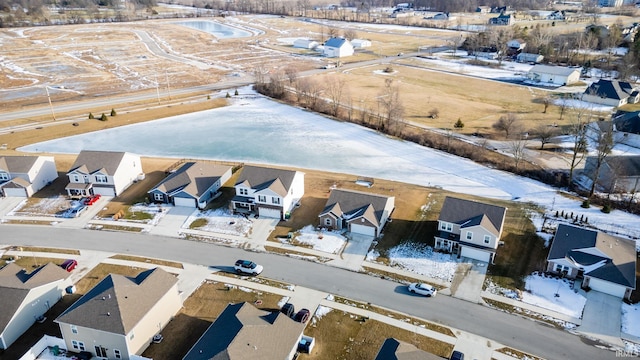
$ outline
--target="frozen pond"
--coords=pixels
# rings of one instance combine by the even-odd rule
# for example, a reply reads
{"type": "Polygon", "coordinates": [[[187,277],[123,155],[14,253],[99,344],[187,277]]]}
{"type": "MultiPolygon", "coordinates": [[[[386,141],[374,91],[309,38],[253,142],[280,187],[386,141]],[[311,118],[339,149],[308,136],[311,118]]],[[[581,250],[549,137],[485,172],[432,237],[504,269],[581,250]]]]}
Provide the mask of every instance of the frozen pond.
{"type": "Polygon", "coordinates": [[[179,22],[176,22],[176,24],[199,30],[204,31],[213,35],[220,39],[247,37],[253,36],[250,32],[233,27],[210,21],[183,21],[179,22]]]}

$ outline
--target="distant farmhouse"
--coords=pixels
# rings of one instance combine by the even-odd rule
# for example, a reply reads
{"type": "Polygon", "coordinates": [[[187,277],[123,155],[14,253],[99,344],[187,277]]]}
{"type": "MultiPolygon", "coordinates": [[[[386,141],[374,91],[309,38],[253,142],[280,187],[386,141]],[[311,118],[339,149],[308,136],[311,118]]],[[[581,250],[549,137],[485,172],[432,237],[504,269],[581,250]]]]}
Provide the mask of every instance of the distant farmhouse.
{"type": "Polygon", "coordinates": [[[352,56],[354,52],[353,47],[349,40],[342,38],[335,37],[330,39],[325,42],[323,52],[324,56],[329,57],[341,57],[352,56]]]}
{"type": "Polygon", "coordinates": [[[513,22],[513,18],[511,14],[500,14],[499,16],[492,18],[489,19],[489,24],[492,25],[498,25],[507,26],[512,24],[513,22]]]}
{"type": "Polygon", "coordinates": [[[362,39],[354,39],[350,41],[354,49],[359,49],[369,47],[373,46],[370,40],[362,39]]]}
{"type": "Polygon", "coordinates": [[[526,53],[522,52],[524,53],[520,53],[516,56],[516,60],[517,62],[526,63],[539,63],[543,61],[544,57],[544,56],[540,54],[530,53],[526,53]]]}
{"type": "Polygon", "coordinates": [[[318,42],[310,39],[304,39],[300,38],[302,39],[296,39],[293,44],[293,47],[298,48],[308,49],[312,49],[316,48],[319,44],[318,42]]]}
{"type": "Polygon", "coordinates": [[[529,71],[527,75],[528,79],[535,82],[561,86],[570,85],[579,81],[580,77],[580,70],[577,68],[571,68],[558,66],[540,65],[534,65],[529,71]]]}

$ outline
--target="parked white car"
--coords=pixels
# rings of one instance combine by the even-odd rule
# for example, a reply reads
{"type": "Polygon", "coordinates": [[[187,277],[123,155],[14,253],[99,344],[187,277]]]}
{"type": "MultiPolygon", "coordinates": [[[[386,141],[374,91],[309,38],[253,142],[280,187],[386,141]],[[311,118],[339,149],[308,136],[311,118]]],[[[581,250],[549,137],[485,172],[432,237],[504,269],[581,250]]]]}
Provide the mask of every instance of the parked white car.
{"type": "Polygon", "coordinates": [[[413,283],[408,286],[408,290],[412,293],[415,293],[429,297],[436,296],[437,292],[437,290],[432,286],[427,284],[421,283],[413,283]]]}
{"type": "Polygon", "coordinates": [[[259,275],[263,270],[263,266],[257,264],[251,261],[247,260],[237,260],[234,266],[235,271],[238,273],[243,273],[253,275],[259,275]]]}

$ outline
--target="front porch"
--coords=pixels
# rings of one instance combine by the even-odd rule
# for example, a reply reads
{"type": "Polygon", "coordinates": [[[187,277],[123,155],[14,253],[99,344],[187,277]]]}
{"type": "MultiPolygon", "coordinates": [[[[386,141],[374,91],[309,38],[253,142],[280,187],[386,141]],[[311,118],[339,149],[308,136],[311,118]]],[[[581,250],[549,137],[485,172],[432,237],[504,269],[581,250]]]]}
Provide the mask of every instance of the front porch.
{"type": "Polygon", "coordinates": [[[89,196],[93,194],[92,187],[93,183],[69,183],[65,188],[69,197],[72,199],[78,199],[89,196]]]}

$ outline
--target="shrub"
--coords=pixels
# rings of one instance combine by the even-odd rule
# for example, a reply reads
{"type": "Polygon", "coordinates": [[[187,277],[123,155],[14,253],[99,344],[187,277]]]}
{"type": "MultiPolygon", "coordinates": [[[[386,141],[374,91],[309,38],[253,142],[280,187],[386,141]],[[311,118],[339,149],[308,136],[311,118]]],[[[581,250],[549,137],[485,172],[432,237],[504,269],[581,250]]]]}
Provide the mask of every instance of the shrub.
{"type": "Polygon", "coordinates": [[[107,117],[106,114],[102,113],[101,117],[100,118],[101,121],[107,121],[107,117]]]}
{"type": "Polygon", "coordinates": [[[584,200],[581,205],[582,208],[589,208],[590,206],[590,201],[587,199],[588,200],[584,200]]]}
{"type": "Polygon", "coordinates": [[[455,130],[456,129],[460,129],[464,128],[464,124],[461,120],[460,117],[454,125],[455,130]]]}
{"type": "Polygon", "coordinates": [[[117,115],[116,111],[112,108],[110,115],[111,116],[113,117],[117,115]]]}
{"type": "Polygon", "coordinates": [[[226,98],[231,98],[231,94],[230,96],[229,92],[226,93],[226,98]]]}
{"type": "Polygon", "coordinates": [[[234,93],[235,96],[238,96],[239,94],[237,88],[234,93]]]}
{"type": "Polygon", "coordinates": [[[210,100],[211,97],[209,96],[211,95],[207,95],[207,100],[210,100]]]}
{"type": "Polygon", "coordinates": [[[89,119],[94,119],[94,115],[90,112],[88,118],[89,119]]]}
{"type": "Polygon", "coordinates": [[[607,214],[611,212],[611,205],[609,204],[605,204],[601,210],[603,213],[607,213],[607,214]]]}

